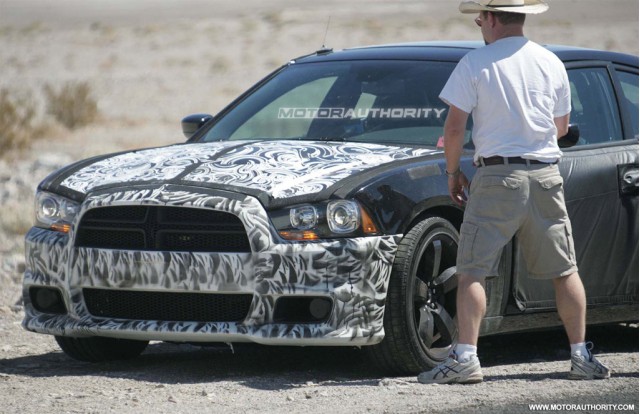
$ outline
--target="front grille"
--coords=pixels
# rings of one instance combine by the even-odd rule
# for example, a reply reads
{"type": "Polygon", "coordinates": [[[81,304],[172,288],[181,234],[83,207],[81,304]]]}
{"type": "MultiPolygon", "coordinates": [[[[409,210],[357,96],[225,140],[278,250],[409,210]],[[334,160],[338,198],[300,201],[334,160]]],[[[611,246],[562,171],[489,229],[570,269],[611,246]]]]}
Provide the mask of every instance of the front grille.
{"type": "Polygon", "coordinates": [[[152,206],[116,206],[97,208],[87,211],[79,224],[76,239],[76,247],[133,250],[162,251],[221,252],[251,252],[250,245],[243,225],[237,216],[229,213],[205,209],[182,207],[152,206]]]}
{"type": "Polygon", "coordinates": [[[245,319],[249,311],[253,296],[249,294],[218,294],[183,292],[154,292],[117,290],[90,288],[83,288],[83,295],[85,303],[90,314],[97,317],[136,320],[180,321],[205,322],[239,322],[245,319]]]}

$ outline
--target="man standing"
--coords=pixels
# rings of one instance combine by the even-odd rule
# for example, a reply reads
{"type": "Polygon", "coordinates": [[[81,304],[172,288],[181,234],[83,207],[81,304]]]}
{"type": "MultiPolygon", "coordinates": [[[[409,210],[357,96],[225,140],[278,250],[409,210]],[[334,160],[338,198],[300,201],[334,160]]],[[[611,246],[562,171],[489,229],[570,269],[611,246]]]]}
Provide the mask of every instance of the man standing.
{"type": "Polygon", "coordinates": [[[561,61],[551,52],[524,37],[523,30],[526,14],[543,13],[549,6],[541,0],[478,0],[461,2],[461,13],[479,13],[475,21],[481,30],[486,46],[470,52],[459,62],[439,97],[450,106],[443,133],[450,197],[459,204],[467,203],[461,228],[457,264],[458,283],[457,306],[459,340],[450,357],[440,365],[417,376],[420,383],[475,383],[484,380],[476,352],[481,322],[486,310],[485,277],[496,275],[502,249],[515,235],[522,250],[530,277],[552,280],[555,287],[557,308],[571,345],[571,379],[609,378],[611,372],[591,355],[592,344],[585,342],[586,297],[576,264],[570,223],[564,202],[563,181],[556,164],[562,154],[556,140],[567,133],[571,106],[570,88],[566,71],[561,61]],[[470,183],[459,166],[467,117],[471,113],[474,121],[473,138],[476,149],[474,160],[478,170],[469,189],[468,203],[464,190],[470,183]]]}

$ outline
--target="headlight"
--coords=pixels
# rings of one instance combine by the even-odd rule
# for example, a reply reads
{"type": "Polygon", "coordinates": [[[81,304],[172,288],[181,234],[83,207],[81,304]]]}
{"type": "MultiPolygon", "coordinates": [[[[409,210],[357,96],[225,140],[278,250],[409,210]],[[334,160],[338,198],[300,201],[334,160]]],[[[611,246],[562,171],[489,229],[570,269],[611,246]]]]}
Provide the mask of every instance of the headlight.
{"type": "Polygon", "coordinates": [[[305,241],[341,237],[352,237],[378,235],[379,231],[367,212],[357,202],[349,200],[337,200],[313,205],[307,204],[276,211],[270,213],[270,217],[280,236],[287,240],[305,241]]]}
{"type": "Polygon", "coordinates": [[[305,205],[303,206],[291,208],[290,213],[290,222],[293,227],[299,230],[307,230],[312,228],[316,226],[318,219],[318,213],[315,207],[310,205],[305,205]]]}
{"type": "Polygon", "coordinates": [[[70,231],[72,223],[79,210],[79,204],[64,197],[51,193],[41,191],[36,194],[35,204],[36,218],[36,226],[63,232],[67,233],[70,231]]]}
{"type": "Polygon", "coordinates": [[[329,227],[332,232],[341,234],[354,232],[359,227],[360,223],[360,212],[359,205],[352,201],[341,200],[330,202],[327,207],[327,219],[329,227]]]}

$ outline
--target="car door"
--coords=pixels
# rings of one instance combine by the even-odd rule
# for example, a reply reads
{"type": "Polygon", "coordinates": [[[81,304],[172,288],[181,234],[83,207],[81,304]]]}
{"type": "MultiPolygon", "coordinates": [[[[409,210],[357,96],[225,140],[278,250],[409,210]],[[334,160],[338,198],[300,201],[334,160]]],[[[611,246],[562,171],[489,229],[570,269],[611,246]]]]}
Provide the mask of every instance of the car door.
{"type": "MultiPolygon", "coordinates": [[[[563,150],[564,154],[559,166],[565,182],[565,199],[572,227],[579,272],[586,288],[588,306],[637,303],[638,293],[638,70],[605,62],[575,62],[567,66],[572,92],[571,124],[579,126],[581,139],[574,147],[563,150]]],[[[555,295],[552,283],[528,279],[521,259],[516,261],[515,268],[514,294],[519,310],[546,310],[555,308],[555,295]]]]}

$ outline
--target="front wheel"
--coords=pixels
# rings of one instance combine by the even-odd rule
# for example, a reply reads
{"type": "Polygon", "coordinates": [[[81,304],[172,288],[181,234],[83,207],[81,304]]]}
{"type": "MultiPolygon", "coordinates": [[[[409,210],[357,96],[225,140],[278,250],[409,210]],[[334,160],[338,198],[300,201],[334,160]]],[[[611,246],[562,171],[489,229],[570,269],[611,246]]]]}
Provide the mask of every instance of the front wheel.
{"type": "Polygon", "coordinates": [[[55,336],[56,341],[65,354],[77,360],[88,362],[99,362],[129,359],[139,356],[147,347],[149,341],[142,341],[101,337],[92,337],[82,338],[55,336]]]}
{"type": "Polygon", "coordinates": [[[457,330],[455,321],[457,280],[454,275],[458,242],[458,232],[448,221],[439,217],[430,217],[415,225],[400,242],[394,263],[387,296],[384,319],[385,337],[380,344],[368,347],[367,351],[378,366],[394,374],[414,374],[431,368],[446,358],[457,338],[457,330]]]}

